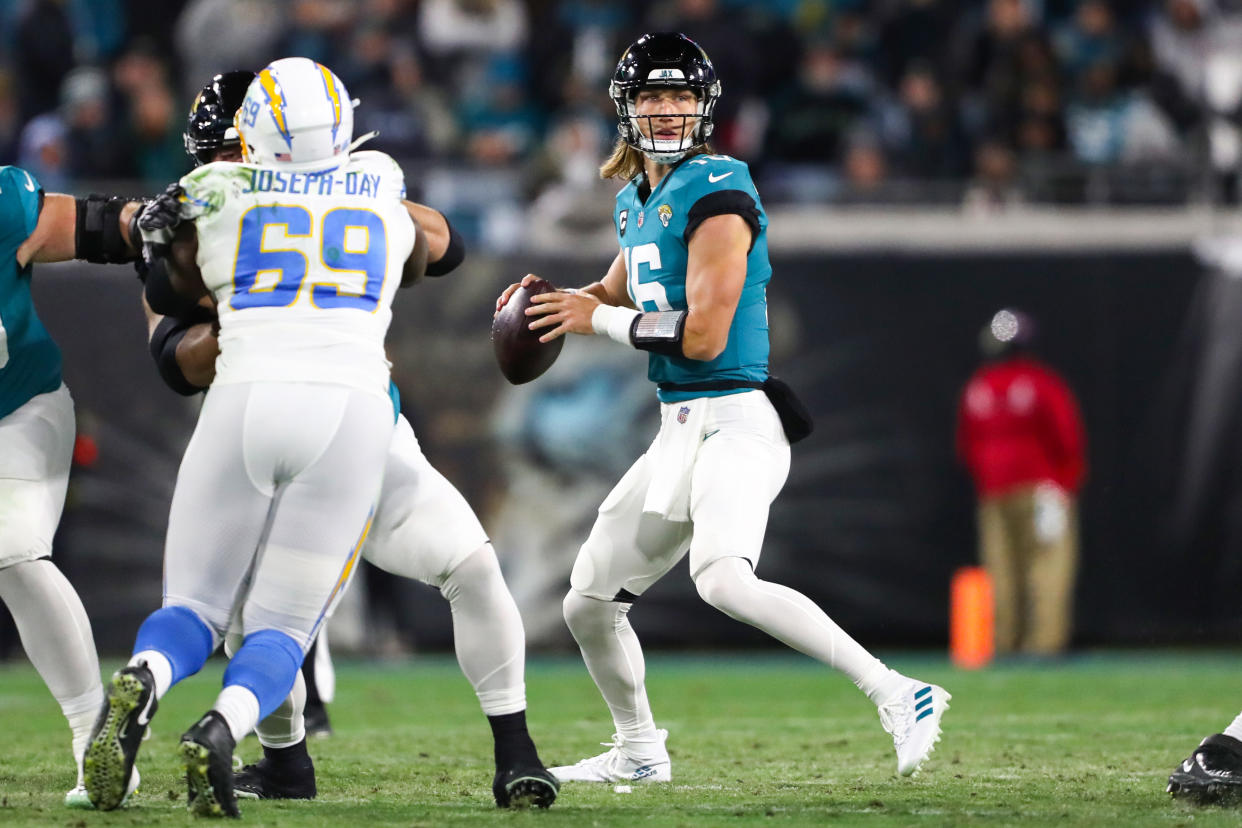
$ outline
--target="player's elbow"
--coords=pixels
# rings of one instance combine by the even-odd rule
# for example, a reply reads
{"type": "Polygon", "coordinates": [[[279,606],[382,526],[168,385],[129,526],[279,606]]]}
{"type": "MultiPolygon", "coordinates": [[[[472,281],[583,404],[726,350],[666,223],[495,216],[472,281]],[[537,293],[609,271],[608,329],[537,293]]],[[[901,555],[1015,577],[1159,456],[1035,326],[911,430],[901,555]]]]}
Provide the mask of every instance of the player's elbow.
{"type": "Polygon", "coordinates": [[[707,332],[701,332],[693,331],[688,324],[683,338],[682,349],[683,355],[688,359],[707,362],[716,359],[724,350],[727,343],[727,333],[723,336],[713,335],[707,332]]]}
{"type": "Polygon", "coordinates": [[[710,362],[719,356],[723,351],[723,347],[713,347],[693,346],[689,343],[683,343],[683,353],[686,358],[698,361],[710,362]]]}

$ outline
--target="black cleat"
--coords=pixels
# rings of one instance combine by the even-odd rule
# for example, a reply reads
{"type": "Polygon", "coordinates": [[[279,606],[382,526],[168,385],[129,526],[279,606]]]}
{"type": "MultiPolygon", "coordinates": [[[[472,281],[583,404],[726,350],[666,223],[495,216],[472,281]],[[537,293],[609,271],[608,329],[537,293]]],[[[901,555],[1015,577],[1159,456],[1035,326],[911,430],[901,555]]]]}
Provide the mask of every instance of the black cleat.
{"type": "Polygon", "coordinates": [[[145,665],[126,667],[114,674],[108,685],[103,706],[94,726],[83,760],[84,782],[90,802],[99,810],[112,810],[120,806],[128,795],[136,756],[151,718],[158,706],[153,675],[145,665]]]}
{"type": "Polygon", "coordinates": [[[282,767],[265,757],[255,763],[244,766],[234,776],[233,788],[238,798],[263,799],[314,799],[317,794],[315,771],[309,757],[297,767],[282,767]]]}
{"type": "Polygon", "coordinates": [[[227,723],[218,711],[210,710],[180,738],[179,754],[184,766],[189,796],[188,809],[199,816],[227,817],[240,817],[234,790],[232,760],[235,743],[227,723]]]}
{"type": "Polygon", "coordinates": [[[308,700],[303,711],[306,735],[315,738],[323,738],[331,736],[333,732],[328,714],[325,705],[320,701],[313,702],[308,700]]]}
{"type": "Polygon", "coordinates": [[[522,766],[497,771],[493,784],[493,793],[498,807],[504,808],[523,809],[534,807],[547,808],[553,804],[559,791],[559,783],[553,775],[540,765],[522,766]]]}
{"type": "Polygon", "coordinates": [[[1203,805],[1214,804],[1229,805],[1242,801],[1242,741],[1223,734],[1216,734],[1206,738],[1196,749],[1169,777],[1167,790],[1173,797],[1188,800],[1203,805]]]}

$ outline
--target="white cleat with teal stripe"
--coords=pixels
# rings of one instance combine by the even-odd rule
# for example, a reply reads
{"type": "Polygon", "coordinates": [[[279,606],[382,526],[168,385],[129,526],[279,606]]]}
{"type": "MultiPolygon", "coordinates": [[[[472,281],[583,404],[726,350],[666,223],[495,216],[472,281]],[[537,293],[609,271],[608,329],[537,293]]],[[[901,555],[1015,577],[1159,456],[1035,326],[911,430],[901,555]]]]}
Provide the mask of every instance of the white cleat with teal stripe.
{"type": "Polygon", "coordinates": [[[911,680],[893,698],[879,706],[879,715],[884,729],[892,735],[898,762],[897,771],[902,776],[909,776],[915,773],[932,752],[941,735],[940,720],[949,706],[950,694],[941,687],[923,682],[911,680]]]}

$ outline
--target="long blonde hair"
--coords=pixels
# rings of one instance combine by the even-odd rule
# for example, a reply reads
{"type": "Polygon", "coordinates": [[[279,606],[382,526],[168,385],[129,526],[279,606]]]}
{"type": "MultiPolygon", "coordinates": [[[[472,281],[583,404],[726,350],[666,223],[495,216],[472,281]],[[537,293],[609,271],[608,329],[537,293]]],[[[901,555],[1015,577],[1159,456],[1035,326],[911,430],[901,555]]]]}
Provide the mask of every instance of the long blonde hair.
{"type": "MultiPolygon", "coordinates": [[[[628,182],[644,171],[644,154],[626,142],[624,138],[618,137],[611,154],[600,167],[599,174],[602,179],[609,179],[618,178],[628,182]]],[[[714,152],[709,143],[704,143],[688,151],[685,157],[689,157],[700,154],[713,154],[714,152]]]]}

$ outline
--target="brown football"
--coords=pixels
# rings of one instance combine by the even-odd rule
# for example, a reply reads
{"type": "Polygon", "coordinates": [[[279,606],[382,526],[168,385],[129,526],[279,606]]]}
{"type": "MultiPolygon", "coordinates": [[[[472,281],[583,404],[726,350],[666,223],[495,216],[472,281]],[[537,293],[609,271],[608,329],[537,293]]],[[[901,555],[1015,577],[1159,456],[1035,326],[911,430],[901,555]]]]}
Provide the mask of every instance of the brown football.
{"type": "Polygon", "coordinates": [[[502,373],[509,382],[516,385],[531,381],[542,375],[555,361],[564,343],[564,335],[548,343],[539,343],[539,337],[544,331],[532,331],[527,327],[534,317],[525,316],[525,309],[530,306],[531,297],[538,294],[558,290],[555,286],[542,279],[536,279],[526,286],[518,288],[493,320],[491,335],[495,355],[502,373]]]}

